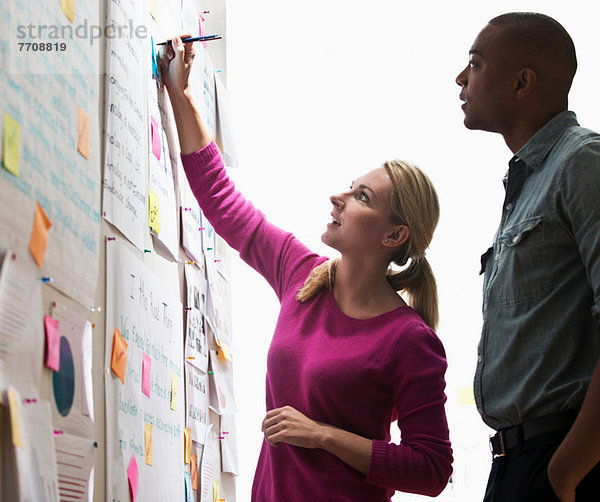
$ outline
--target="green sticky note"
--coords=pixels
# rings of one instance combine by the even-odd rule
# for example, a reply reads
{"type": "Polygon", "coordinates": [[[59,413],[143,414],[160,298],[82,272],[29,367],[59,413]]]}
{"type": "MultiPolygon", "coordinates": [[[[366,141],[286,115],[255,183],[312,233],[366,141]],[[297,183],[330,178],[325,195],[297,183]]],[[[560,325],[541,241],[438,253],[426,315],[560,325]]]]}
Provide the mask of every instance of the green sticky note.
{"type": "Polygon", "coordinates": [[[20,124],[11,116],[7,113],[4,113],[3,149],[3,156],[2,158],[4,167],[10,172],[16,176],[19,176],[20,148],[20,124]]]}

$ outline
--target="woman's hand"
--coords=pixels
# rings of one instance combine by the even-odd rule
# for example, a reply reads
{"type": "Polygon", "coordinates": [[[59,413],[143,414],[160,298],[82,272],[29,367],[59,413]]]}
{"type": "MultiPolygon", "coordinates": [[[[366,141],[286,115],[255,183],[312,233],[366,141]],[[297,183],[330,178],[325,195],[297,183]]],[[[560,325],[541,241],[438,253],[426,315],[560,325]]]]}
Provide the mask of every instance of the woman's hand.
{"type": "Polygon", "coordinates": [[[190,34],[183,34],[185,35],[172,37],[171,45],[167,45],[165,51],[159,55],[159,68],[161,75],[161,80],[171,95],[178,93],[183,93],[188,87],[190,70],[195,54],[193,43],[183,43],[180,39],[191,36],[190,34]]]}
{"type": "Polygon", "coordinates": [[[287,443],[291,445],[306,448],[316,448],[320,447],[322,424],[310,419],[294,408],[290,406],[284,406],[284,407],[271,410],[267,413],[263,421],[262,428],[266,441],[273,446],[277,447],[281,443],[287,443]]]}

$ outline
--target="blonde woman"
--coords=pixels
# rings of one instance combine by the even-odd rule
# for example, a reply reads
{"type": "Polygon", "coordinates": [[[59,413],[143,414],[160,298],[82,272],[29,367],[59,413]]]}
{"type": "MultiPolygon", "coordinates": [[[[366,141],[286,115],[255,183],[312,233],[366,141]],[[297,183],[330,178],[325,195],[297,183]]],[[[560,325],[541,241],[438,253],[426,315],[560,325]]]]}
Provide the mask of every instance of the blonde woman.
{"type": "Polygon", "coordinates": [[[186,175],[205,215],[220,235],[271,284],[280,300],[281,309],[267,358],[266,413],[263,423],[264,440],[254,479],[251,499],[256,502],[284,501],[389,501],[395,490],[435,496],[445,488],[451,472],[452,455],[445,412],[444,375],[447,366],[443,346],[434,331],[438,318],[435,278],[425,256],[439,217],[438,197],[430,181],[419,169],[401,161],[388,162],[355,180],[350,189],[330,198],[334,209],[321,241],[339,252],[341,258],[331,261],[310,251],[291,234],[274,226],[237,191],[227,176],[219,150],[207,132],[187,89],[189,72],[194,55],[192,45],[176,37],[160,62],[162,77],[172,102],[186,175]],[[390,443],[390,423],[397,420],[402,438],[400,445],[390,443]],[[400,273],[389,274],[392,261],[404,269],[400,273]],[[409,307],[397,291],[404,291],[411,302],[409,307]]]}

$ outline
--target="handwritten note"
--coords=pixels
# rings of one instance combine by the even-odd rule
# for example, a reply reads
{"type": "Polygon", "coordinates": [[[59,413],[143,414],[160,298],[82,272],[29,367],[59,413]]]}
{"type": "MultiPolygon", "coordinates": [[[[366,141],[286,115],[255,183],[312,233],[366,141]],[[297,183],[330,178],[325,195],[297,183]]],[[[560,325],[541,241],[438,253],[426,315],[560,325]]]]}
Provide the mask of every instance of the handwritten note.
{"type": "Polygon", "coordinates": [[[45,314],[44,319],[46,338],[46,352],[45,365],[55,371],[60,371],[60,336],[59,321],[45,314]]]}
{"type": "Polygon", "coordinates": [[[89,118],[86,112],[82,108],[78,106],[78,150],[85,158],[89,160],[90,156],[89,141],[89,118]]]}
{"type": "Polygon", "coordinates": [[[40,204],[36,202],[33,225],[29,243],[29,249],[33,257],[39,268],[42,268],[44,263],[48,239],[48,231],[52,225],[46,214],[40,204]]]}
{"type": "Polygon", "coordinates": [[[149,226],[154,233],[158,235],[160,233],[161,225],[160,208],[159,203],[159,199],[155,192],[149,189],[148,196],[148,201],[149,211],[148,216],[149,226]]]}
{"type": "Polygon", "coordinates": [[[133,502],[135,502],[138,493],[139,487],[139,473],[137,464],[134,453],[132,453],[127,472],[130,489],[133,502]]]}
{"type": "Polygon", "coordinates": [[[145,456],[145,463],[148,465],[153,465],[153,425],[146,423],[144,423],[144,434],[145,456]]]}
{"type": "Polygon", "coordinates": [[[150,395],[151,375],[151,359],[148,354],[144,353],[143,356],[142,379],[142,393],[146,395],[149,399],[150,395]]]}
{"type": "Polygon", "coordinates": [[[124,384],[127,358],[127,347],[129,346],[121,334],[118,328],[115,328],[113,336],[112,354],[111,361],[111,369],[124,384]]]}
{"type": "Polygon", "coordinates": [[[4,113],[3,153],[3,165],[7,170],[16,176],[19,176],[20,150],[20,123],[7,113],[4,113]]]}

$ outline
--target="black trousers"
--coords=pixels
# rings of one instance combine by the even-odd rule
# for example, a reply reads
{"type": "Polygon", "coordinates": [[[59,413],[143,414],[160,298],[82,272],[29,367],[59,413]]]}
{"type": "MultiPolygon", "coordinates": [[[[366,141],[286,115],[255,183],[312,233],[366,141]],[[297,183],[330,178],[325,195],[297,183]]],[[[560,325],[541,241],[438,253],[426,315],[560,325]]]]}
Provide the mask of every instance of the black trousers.
{"type": "MultiPolygon", "coordinates": [[[[549,482],[547,474],[547,466],[553,454],[569,430],[564,429],[539,436],[526,441],[510,450],[505,456],[494,458],[485,494],[484,502],[558,502],[549,482]]],[[[576,502],[600,502],[600,464],[597,464],[576,488],[576,502]]]]}

